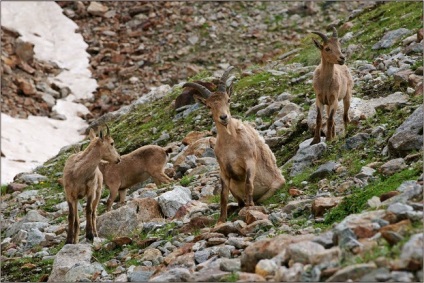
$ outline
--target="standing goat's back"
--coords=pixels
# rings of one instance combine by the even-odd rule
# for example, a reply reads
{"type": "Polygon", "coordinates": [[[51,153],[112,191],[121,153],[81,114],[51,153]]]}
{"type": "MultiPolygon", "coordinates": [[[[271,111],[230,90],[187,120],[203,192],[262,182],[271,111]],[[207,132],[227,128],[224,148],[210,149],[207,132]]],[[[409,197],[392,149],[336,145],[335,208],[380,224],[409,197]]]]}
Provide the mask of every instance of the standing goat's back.
{"type": "Polygon", "coordinates": [[[221,214],[218,222],[226,222],[227,212],[228,195],[230,191],[237,200],[240,207],[247,206],[253,206],[254,202],[261,202],[272,196],[276,190],[284,185],[285,180],[276,164],[276,159],[269,147],[255,129],[248,124],[231,117],[230,110],[230,98],[226,90],[226,83],[233,66],[226,70],[221,78],[217,91],[213,93],[201,85],[194,83],[187,83],[183,86],[188,86],[197,89],[202,97],[198,97],[211,111],[217,130],[216,144],[214,149],[220,168],[221,186],[222,184],[221,197],[221,214]]]}
{"type": "Polygon", "coordinates": [[[333,34],[331,38],[320,32],[313,32],[321,37],[323,41],[322,44],[313,38],[314,45],[321,51],[321,62],[315,70],[313,77],[313,85],[316,96],[317,115],[315,132],[313,140],[310,144],[315,144],[320,142],[320,137],[322,124],[323,106],[327,106],[326,112],[328,117],[327,124],[326,140],[331,141],[335,136],[335,126],[334,119],[338,106],[338,101],[343,100],[344,108],[343,118],[345,131],[346,131],[348,122],[350,121],[348,113],[352,94],[353,80],[349,68],[345,65],[345,57],[341,51],[337,31],[333,26],[333,34]]]}
{"type": "Polygon", "coordinates": [[[118,193],[120,197],[120,203],[123,204],[125,200],[127,188],[144,181],[151,177],[157,186],[164,184],[171,183],[171,179],[163,172],[167,161],[167,152],[162,147],[155,145],[147,145],[139,148],[128,154],[121,156],[121,162],[117,164],[107,163],[101,163],[99,167],[103,175],[105,185],[110,191],[110,195],[107,202],[107,212],[111,209],[113,203],[118,193]]]}
{"type": "Polygon", "coordinates": [[[86,213],[86,238],[91,241],[97,234],[96,224],[97,208],[101,194],[103,182],[103,177],[98,167],[101,160],[104,160],[115,163],[119,163],[120,157],[114,146],[114,142],[109,133],[109,128],[107,128],[107,133],[104,137],[101,130],[100,135],[98,138],[91,128],[89,135],[91,141],[89,145],[84,151],[71,155],[65,163],[63,177],[63,181],[66,199],[69,207],[68,222],[68,232],[66,242],[68,244],[74,244],[78,243],[79,229],[79,217],[77,208],[78,200],[85,197],[87,198],[86,213]]]}

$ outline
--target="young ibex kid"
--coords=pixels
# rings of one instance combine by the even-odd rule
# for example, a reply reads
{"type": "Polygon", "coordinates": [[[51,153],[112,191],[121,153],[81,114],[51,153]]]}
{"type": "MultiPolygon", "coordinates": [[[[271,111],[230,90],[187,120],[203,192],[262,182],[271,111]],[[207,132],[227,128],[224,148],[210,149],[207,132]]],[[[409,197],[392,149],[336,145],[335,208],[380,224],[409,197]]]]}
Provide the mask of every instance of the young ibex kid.
{"type": "Polygon", "coordinates": [[[103,178],[98,166],[101,160],[108,161],[112,163],[120,163],[120,156],[114,147],[114,142],[110,135],[109,129],[106,125],[108,131],[105,137],[101,130],[98,138],[92,129],[90,130],[89,137],[91,141],[89,145],[84,151],[71,155],[67,160],[64,167],[63,180],[67,203],[69,207],[68,222],[68,230],[66,244],[76,244],[79,240],[79,217],[77,208],[78,200],[85,197],[87,198],[86,213],[86,238],[91,241],[97,236],[96,222],[97,208],[100,199],[103,183],[103,178]]]}
{"type": "Polygon", "coordinates": [[[120,204],[124,204],[125,200],[127,188],[144,181],[151,177],[157,186],[170,183],[171,179],[163,172],[167,161],[167,152],[162,147],[155,145],[147,145],[139,148],[128,154],[121,156],[121,162],[117,164],[109,163],[101,163],[99,167],[101,172],[103,173],[104,183],[110,191],[110,195],[107,201],[107,212],[111,209],[113,203],[119,191],[120,204]]]}
{"type": "Polygon", "coordinates": [[[350,121],[348,113],[352,94],[353,80],[348,67],[344,65],[345,61],[345,57],[341,51],[336,28],[333,26],[333,33],[331,38],[320,32],[315,31],[311,33],[319,35],[323,41],[322,44],[313,38],[314,43],[321,53],[321,62],[315,70],[313,77],[313,85],[316,96],[317,115],[315,133],[311,145],[320,142],[320,136],[322,124],[323,106],[327,106],[326,112],[328,116],[327,124],[326,141],[331,141],[335,136],[335,126],[334,119],[338,106],[338,101],[343,99],[344,109],[343,119],[346,132],[348,122],[350,121]]]}

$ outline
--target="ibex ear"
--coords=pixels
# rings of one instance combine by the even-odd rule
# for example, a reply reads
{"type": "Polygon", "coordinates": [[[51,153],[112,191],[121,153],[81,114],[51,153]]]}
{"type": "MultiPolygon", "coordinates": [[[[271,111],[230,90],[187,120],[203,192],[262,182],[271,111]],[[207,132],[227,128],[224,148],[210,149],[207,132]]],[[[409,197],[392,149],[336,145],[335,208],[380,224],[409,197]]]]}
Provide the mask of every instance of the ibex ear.
{"type": "Polygon", "coordinates": [[[96,135],[92,127],[89,132],[89,139],[92,140],[96,138],[96,135]]]}
{"type": "Polygon", "coordinates": [[[313,39],[312,39],[316,47],[321,50],[323,49],[323,45],[320,44],[317,40],[313,39]]]}

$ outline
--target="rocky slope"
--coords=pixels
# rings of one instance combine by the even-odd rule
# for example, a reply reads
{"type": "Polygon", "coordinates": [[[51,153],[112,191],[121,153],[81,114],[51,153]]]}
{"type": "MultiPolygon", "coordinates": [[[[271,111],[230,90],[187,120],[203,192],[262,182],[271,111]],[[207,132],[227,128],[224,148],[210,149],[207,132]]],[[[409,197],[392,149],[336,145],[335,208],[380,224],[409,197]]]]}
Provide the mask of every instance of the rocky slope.
{"type": "MultiPolygon", "coordinates": [[[[355,82],[354,97],[350,113],[352,121],[344,137],[338,128],[339,137],[336,141],[309,146],[314,125],[314,96],[311,84],[312,72],[319,61],[318,53],[311,44],[311,35],[305,35],[298,43],[296,53],[274,56],[259,66],[245,67],[235,60],[241,71],[234,82],[231,114],[253,123],[275,153],[287,184],[261,206],[231,213],[228,222],[215,226],[219,213],[219,169],[213,152],[214,130],[209,112],[197,103],[174,109],[174,102],[183,89],[178,85],[161,87],[135,100],[132,104],[94,120],[92,126],[110,125],[119,153],[125,154],[142,145],[153,143],[173,148],[166,172],[176,181],[158,188],[150,182],[137,185],[128,192],[126,205],[105,213],[105,203],[99,205],[98,229],[101,236],[92,244],[82,239],[79,245],[65,245],[67,218],[67,207],[59,180],[66,157],[86,142],[70,146],[30,174],[21,174],[14,183],[2,188],[2,281],[216,281],[397,281],[401,282],[422,281],[423,236],[422,159],[423,110],[422,101],[422,4],[399,2],[382,4],[331,19],[339,24],[339,32],[355,82]]],[[[215,69],[211,69],[191,79],[211,80],[215,69]]],[[[281,13],[287,21],[294,20],[288,10],[281,13]]],[[[149,17],[154,6],[163,3],[148,3],[149,17]]],[[[106,189],[101,199],[106,200],[109,193],[106,189]]],[[[82,227],[85,223],[81,203],[82,227]]],[[[233,211],[236,203],[231,203],[229,209],[233,211]]],[[[222,62],[213,61],[214,68],[222,62]]]]}

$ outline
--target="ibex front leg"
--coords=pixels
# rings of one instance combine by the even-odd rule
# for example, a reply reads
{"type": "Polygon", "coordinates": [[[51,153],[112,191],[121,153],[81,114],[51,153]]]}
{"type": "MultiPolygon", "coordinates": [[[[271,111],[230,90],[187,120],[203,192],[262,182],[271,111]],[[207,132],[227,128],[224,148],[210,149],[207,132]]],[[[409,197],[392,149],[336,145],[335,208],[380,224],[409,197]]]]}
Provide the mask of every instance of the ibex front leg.
{"type": "MultiPolygon", "coordinates": [[[[225,184],[225,182],[221,176],[221,197],[220,201],[221,209],[220,217],[217,224],[223,223],[226,222],[227,216],[227,209],[229,190],[229,183],[228,186],[225,184]]],[[[230,180],[227,181],[230,182],[230,180]]]]}
{"type": "Polygon", "coordinates": [[[323,108],[323,104],[320,103],[318,99],[317,98],[316,103],[317,111],[316,124],[314,137],[310,145],[316,144],[320,142],[321,140],[321,136],[322,118],[323,108]]]}

